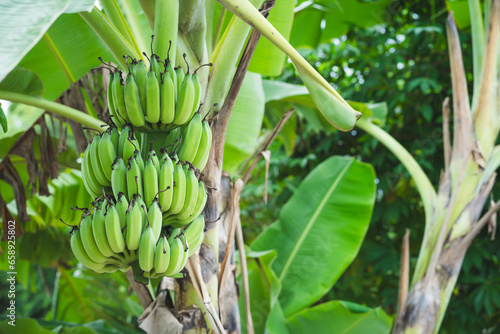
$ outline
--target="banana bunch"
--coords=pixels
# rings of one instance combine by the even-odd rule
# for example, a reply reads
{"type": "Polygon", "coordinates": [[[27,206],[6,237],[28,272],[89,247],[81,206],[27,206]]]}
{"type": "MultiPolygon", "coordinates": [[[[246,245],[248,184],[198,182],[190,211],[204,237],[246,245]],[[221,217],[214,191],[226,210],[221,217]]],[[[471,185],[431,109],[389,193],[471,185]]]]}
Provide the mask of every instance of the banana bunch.
{"type": "Polygon", "coordinates": [[[162,276],[178,277],[190,256],[199,249],[203,240],[205,220],[202,215],[197,216],[191,224],[183,228],[162,227],[162,214],[157,200],[147,207],[141,197],[137,194],[129,204],[124,196],[120,195],[115,202],[112,198],[97,201],[92,210],[86,210],[83,214],[79,226],[75,226],[72,230],[70,244],[75,257],[86,267],[100,273],[111,273],[118,270],[127,271],[130,267],[139,269],[142,276],[146,278],[154,278],[162,276]]]}
{"type": "Polygon", "coordinates": [[[180,160],[188,162],[195,168],[202,170],[204,169],[208,160],[212,141],[212,132],[208,121],[202,119],[200,113],[196,113],[187,125],[175,129],[170,132],[167,137],[166,142],[167,145],[174,145],[173,153],[177,153],[180,160]]]}
{"type": "Polygon", "coordinates": [[[173,63],[168,57],[162,62],[156,54],[152,53],[149,59],[149,69],[143,60],[132,59],[128,67],[128,72],[124,78],[125,74],[118,69],[114,69],[110,78],[108,88],[107,102],[111,117],[115,125],[121,128],[128,124],[141,131],[155,131],[166,128],[171,129],[187,124],[198,110],[201,99],[201,86],[196,70],[191,74],[187,61],[187,73],[180,66],[175,69],[173,63]]]}

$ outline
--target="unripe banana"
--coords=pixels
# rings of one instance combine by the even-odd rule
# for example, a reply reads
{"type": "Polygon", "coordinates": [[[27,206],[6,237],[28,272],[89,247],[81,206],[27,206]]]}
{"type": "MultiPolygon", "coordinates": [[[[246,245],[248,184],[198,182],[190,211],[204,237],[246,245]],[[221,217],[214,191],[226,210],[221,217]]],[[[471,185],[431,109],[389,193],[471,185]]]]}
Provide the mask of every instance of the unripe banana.
{"type": "Polygon", "coordinates": [[[100,185],[96,178],[92,170],[90,161],[89,157],[90,151],[89,146],[85,151],[83,157],[81,167],[83,183],[88,192],[91,196],[93,198],[99,197],[102,193],[100,190],[100,185]]]}
{"type": "Polygon", "coordinates": [[[129,73],[125,82],[124,95],[127,114],[130,121],[135,127],[140,128],[145,125],[145,119],[144,112],[141,105],[140,101],[138,88],[136,83],[134,77],[129,73]]]}
{"type": "Polygon", "coordinates": [[[86,267],[95,271],[102,269],[104,267],[104,263],[98,263],[92,260],[89,256],[85,250],[81,237],[80,230],[73,230],[70,241],[71,248],[77,260],[81,263],[86,267]]]}
{"type": "Polygon", "coordinates": [[[160,88],[158,83],[158,79],[153,71],[149,71],[147,79],[147,103],[146,114],[148,122],[154,124],[158,123],[160,119],[160,88]]]}
{"type": "Polygon", "coordinates": [[[191,222],[194,218],[199,216],[203,210],[206,204],[207,199],[207,195],[203,181],[198,181],[198,196],[195,207],[191,215],[185,219],[181,220],[178,215],[170,216],[171,217],[164,216],[166,217],[163,221],[163,225],[170,225],[175,228],[183,227],[191,222]]]}
{"type": "Polygon", "coordinates": [[[126,215],[127,226],[126,227],[126,247],[130,250],[134,250],[138,249],[140,241],[142,228],[142,216],[141,209],[138,205],[137,201],[134,199],[132,199],[132,205],[126,215]]]}
{"type": "Polygon", "coordinates": [[[111,178],[111,184],[113,193],[115,198],[119,198],[119,193],[122,193],[126,197],[128,197],[127,182],[127,168],[122,158],[118,157],[115,161],[112,167],[111,178]]]}
{"type": "Polygon", "coordinates": [[[154,233],[155,237],[155,243],[157,242],[161,232],[162,226],[162,213],[159,205],[157,201],[155,200],[149,208],[148,212],[147,214],[149,223],[154,233]]]}
{"type": "Polygon", "coordinates": [[[146,163],[144,170],[144,200],[148,208],[152,205],[154,199],[158,193],[158,189],[159,183],[157,170],[154,165],[152,159],[147,158],[146,163]]]}
{"type": "Polygon", "coordinates": [[[113,99],[114,99],[113,94],[113,86],[115,78],[114,74],[112,72],[109,77],[109,82],[107,92],[107,100],[108,110],[110,117],[111,121],[118,127],[122,127],[125,123],[124,123],[123,119],[120,118],[116,112],[116,110],[113,99]]]}
{"type": "Polygon", "coordinates": [[[151,159],[158,173],[159,173],[160,169],[160,165],[158,157],[156,153],[153,149],[151,149],[148,155],[148,159],[151,159]]]}
{"type": "Polygon", "coordinates": [[[182,168],[182,164],[178,162],[175,166],[173,175],[174,177],[174,185],[173,189],[172,202],[169,210],[169,214],[172,215],[179,213],[183,209],[186,193],[186,177],[182,168]]]}
{"type": "Polygon", "coordinates": [[[175,68],[176,82],[176,86],[175,86],[177,91],[176,98],[176,102],[177,104],[180,98],[180,90],[185,77],[185,73],[182,67],[181,66],[177,66],[179,67],[175,68]]]}
{"type": "Polygon", "coordinates": [[[156,247],[155,236],[152,228],[149,224],[142,233],[140,241],[138,254],[139,264],[140,268],[147,273],[153,269],[154,261],[155,249],[156,247]]]}
{"type": "Polygon", "coordinates": [[[90,145],[90,151],[89,156],[92,167],[92,171],[93,171],[96,178],[100,185],[106,187],[111,185],[110,181],[107,179],[105,174],[101,166],[99,159],[98,149],[101,138],[100,136],[94,136],[91,144],[90,145]]]}
{"type": "Polygon", "coordinates": [[[185,135],[183,136],[181,146],[179,152],[179,159],[183,161],[187,161],[192,162],[196,156],[200,142],[203,130],[201,115],[197,112],[185,128],[185,135]]]}
{"type": "Polygon", "coordinates": [[[92,226],[94,238],[97,246],[102,254],[107,257],[111,257],[115,255],[108,241],[105,224],[104,210],[95,208],[94,215],[92,222],[92,226]]]}
{"type": "Polygon", "coordinates": [[[164,75],[169,74],[173,84],[175,101],[177,101],[178,95],[177,96],[178,90],[178,85],[181,86],[179,85],[183,82],[178,82],[176,70],[174,67],[174,63],[170,59],[166,59],[165,62],[165,70],[164,75]]]}
{"type": "Polygon", "coordinates": [[[176,105],[176,112],[174,120],[172,123],[176,125],[182,125],[188,122],[192,112],[194,101],[194,87],[192,77],[189,73],[186,74],[180,87],[177,104],[176,105]]]}
{"type": "Polygon", "coordinates": [[[151,55],[150,64],[150,71],[153,71],[157,79],[161,77],[161,69],[159,64],[158,57],[154,54],[151,55]]]}
{"type": "Polygon", "coordinates": [[[123,81],[122,76],[122,71],[118,71],[113,74],[114,75],[113,84],[113,102],[116,114],[118,119],[125,124],[130,122],[129,118],[128,118],[125,104],[124,91],[124,86],[122,82],[123,81]]]}
{"type": "Polygon", "coordinates": [[[122,234],[121,229],[121,223],[120,218],[116,209],[115,206],[110,206],[107,211],[105,218],[105,230],[108,242],[111,248],[114,253],[122,253],[125,249],[125,241],[122,234]]]}
{"type": "MultiPolygon", "coordinates": [[[[195,174],[193,169],[188,168],[188,164],[183,167],[183,171],[186,177],[186,185],[185,198],[183,207],[179,213],[178,213],[176,218],[180,220],[184,220],[189,218],[194,211],[198,196],[198,180],[195,174]]],[[[193,215],[192,219],[196,218],[193,215]]]]}
{"type": "Polygon", "coordinates": [[[182,242],[179,238],[174,238],[170,244],[170,253],[169,264],[167,269],[164,273],[165,276],[169,276],[178,273],[179,269],[184,259],[184,246],[182,242]]]}
{"type": "Polygon", "coordinates": [[[149,224],[147,214],[147,208],[142,197],[141,196],[137,196],[136,199],[138,205],[140,209],[141,215],[142,224],[142,228],[141,231],[149,224]]]}
{"type": "Polygon", "coordinates": [[[126,227],[127,218],[126,217],[127,212],[129,205],[128,201],[123,193],[118,193],[117,200],[117,204],[116,202],[115,208],[119,217],[120,223],[120,228],[122,229],[126,227]]]}
{"type": "Polygon", "coordinates": [[[108,130],[110,134],[110,139],[114,148],[115,152],[117,153],[120,134],[120,133],[116,127],[114,127],[110,130],[108,130]]]}
{"type": "Polygon", "coordinates": [[[144,173],[145,164],[143,159],[139,151],[137,149],[134,153],[134,157],[137,164],[138,165],[141,172],[141,174],[145,174],[144,173]]]}
{"type": "Polygon", "coordinates": [[[192,162],[193,165],[200,170],[203,170],[205,167],[209,157],[212,140],[212,132],[209,124],[207,121],[203,121],[202,126],[203,126],[202,133],[199,146],[195,157],[192,162]]]}
{"type": "Polygon", "coordinates": [[[159,179],[159,203],[163,212],[168,211],[170,208],[172,201],[174,184],[173,186],[174,178],[174,166],[170,158],[167,154],[165,160],[163,160],[160,168],[159,179]]]}
{"type": "MultiPolygon", "coordinates": [[[[194,240],[192,246],[189,247],[188,257],[192,256],[200,247],[203,242],[204,237],[204,233],[201,233],[198,237],[198,238],[194,240]]],[[[189,244],[191,245],[191,243],[189,244]]]]}
{"type": "Polygon", "coordinates": [[[196,240],[200,237],[199,236],[204,234],[205,222],[204,215],[200,215],[194,219],[193,222],[184,229],[183,233],[189,245],[194,245],[196,240]]]}
{"type": "Polygon", "coordinates": [[[160,89],[161,101],[161,107],[160,111],[161,121],[162,124],[170,124],[174,120],[175,114],[175,109],[176,101],[175,103],[176,88],[173,80],[171,75],[167,71],[163,75],[160,89]]]}
{"type": "Polygon", "coordinates": [[[170,260],[170,247],[168,243],[167,239],[163,234],[157,242],[154,258],[154,269],[156,273],[160,274],[165,272],[168,268],[170,260]]]}
{"type": "Polygon", "coordinates": [[[134,58],[129,66],[129,73],[135,77],[133,78],[136,78],[137,72],[137,62],[134,58]]]}
{"type": "Polygon", "coordinates": [[[181,131],[180,126],[176,128],[171,130],[170,131],[167,136],[165,143],[165,149],[173,155],[176,152],[174,152],[179,145],[180,144],[181,136],[181,131]]]}
{"type": "Polygon", "coordinates": [[[143,60],[139,60],[138,65],[137,63],[137,68],[135,80],[138,87],[141,106],[143,110],[147,110],[147,71],[146,66],[143,60]]]}
{"type": "Polygon", "coordinates": [[[84,246],[86,252],[92,260],[97,263],[103,263],[107,261],[107,257],[102,254],[97,245],[93,233],[92,218],[89,214],[82,219],[80,230],[81,234],[82,242],[84,246]]]}
{"type": "Polygon", "coordinates": [[[140,169],[134,157],[129,158],[129,165],[127,171],[127,188],[128,198],[130,199],[136,194],[143,196],[143,187],[142,174],[140,169]]]}
{"type": "Polygon", "coordinates": [[[192,74],[192,78],[194,89],[194,101],[191,116],[192,117],[199,107],[201,99],[201,84],[200,84],[198,75],[196,71],[192,74]]]}
{"type": "MultiPolygon", "coordinates": [[[[122,157],[123,157],[124,148],[127,142],[129,137],[132,137],[133,133],[132,129],[130,125],[126,125],[122,128],[118,141],[118,145],[117,156],[122,157]]],[[[127,159],[123,161],[127,162],[127,159]]]]}
{"type": "Polygon", "coordinates": [[[105,132],[102,136],[98,144],[99,161],[101,165],[103,171],[108,181],[111,181],[112,167],[113,163],[116,158],[116,152],[109,133],[105,132]]]}

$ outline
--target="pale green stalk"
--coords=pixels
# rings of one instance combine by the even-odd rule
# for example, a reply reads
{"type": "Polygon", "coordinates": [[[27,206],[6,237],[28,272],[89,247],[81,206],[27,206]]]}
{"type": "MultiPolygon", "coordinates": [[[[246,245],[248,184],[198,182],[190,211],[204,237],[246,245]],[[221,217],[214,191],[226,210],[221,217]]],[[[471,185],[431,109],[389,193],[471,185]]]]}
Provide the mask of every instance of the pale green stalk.
{"type": "Polygon", "coordinates": [[[77,122],[88,127],[96,129],[100,129],[105,123],[99,120],[94,118],[87,114],[76,109],[51,101],[38,97],[17,93],[5,91],[0,91],[0,99],[7,100],[16,103],[20,103],[40,108],[54,113],[77,122]]]}
{"type": "Polygon", "coordinates": [[[395,139],[392,136],[376,125],[363,118],[358,120],[356,125],[363,130],[378,140],[394,154],[405,167],[412,177],[421,196],[425,212],[426,222],[426,230],[427,228],[427,224],[431,221],[435,200],[436,202],[437,195],[435,190],[427,176],[420,166],[409,152],[395,139]]]}

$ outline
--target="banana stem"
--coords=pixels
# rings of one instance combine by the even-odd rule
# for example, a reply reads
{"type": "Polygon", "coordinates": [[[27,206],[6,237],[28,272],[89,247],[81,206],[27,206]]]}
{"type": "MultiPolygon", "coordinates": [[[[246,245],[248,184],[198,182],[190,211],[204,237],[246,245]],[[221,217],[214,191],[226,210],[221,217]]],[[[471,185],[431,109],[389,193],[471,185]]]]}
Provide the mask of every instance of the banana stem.
{"type": "Polygon", "coordinates": [[[95,7],[90,13],[86,12],[79,12],[80,15],[89,25],[105,44],[114,56],[117,62],[123,70],[127,69],[127,65],[123,55],[129,55],[134,57],[137,59],[142,59],[141,55],[137,53],[135,49],[126,41],[122,35],[106,17],[95,7]]]}
{"type": "Polygon", "coordinates": [[[283,52],[288,55],[296,67],[300,67],[302,71],[308,74],[318,82],[326,89],[348,107],[351,108],[348,104],[332,86],[318,73],[274,27],[248,0],[218,0],[224,7],[256,29],[271,42],[283,52]]]}
{"type": "Polygon", "coordinates": [[[15,103],[20,103],[40,108],[54,113],[70,119],[90,128],[100,129],[105,123],[92,117],[85,113],[73,108],[51,101],[38,97],[17,93],[5,91],[0,91],[0,99],[8,100],[15,103]]]}
{"type": "Polygon", "coordinates": [[[396,140],[392,136],[376,125],[365,119],[359,119],[356,124],[360,128],[377,139],[395,155],[405,167],[413,178],[421,197],[424,207],[426,219],[426,224],[429,224],[431,220],[433,209],[433,203],[435,203],[437,196],[435,190],[427,176],[420,166],[409,152],[396,140]]]}

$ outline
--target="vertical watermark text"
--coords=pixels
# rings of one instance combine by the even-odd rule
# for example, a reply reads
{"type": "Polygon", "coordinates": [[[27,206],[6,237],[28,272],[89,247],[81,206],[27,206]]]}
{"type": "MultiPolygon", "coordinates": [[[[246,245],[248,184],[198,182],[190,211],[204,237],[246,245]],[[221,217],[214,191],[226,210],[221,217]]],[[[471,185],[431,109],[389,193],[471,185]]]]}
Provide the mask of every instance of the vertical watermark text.
{"type": "Polygon", "coordinates": [[[16,289],[16,251],[15,228],[16,222],[9,219],[7,226],[7,241],[8,243],[7,252],[8,270],[7,275],[8,289],[7,291],[9,302],[7,309],[7,316],[10,320],[8,324],[15,327],[16,315],[16,307],[15,303],[16,289]]]}

